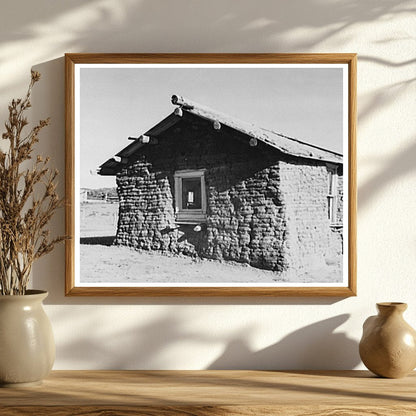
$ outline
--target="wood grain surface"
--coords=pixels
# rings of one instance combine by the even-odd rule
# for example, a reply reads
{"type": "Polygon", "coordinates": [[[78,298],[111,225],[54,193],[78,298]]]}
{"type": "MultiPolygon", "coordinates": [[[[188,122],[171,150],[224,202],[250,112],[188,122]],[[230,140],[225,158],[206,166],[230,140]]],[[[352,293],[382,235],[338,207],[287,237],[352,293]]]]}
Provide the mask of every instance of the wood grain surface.
{"type": "Polygon", "coordinates": [[[416,415],[416,373],[402,379],[388,379],[378,378],[365,371],[306,371],[302,372],[278,371],[54,371],[39,387],[0,389],[0,415],[107,415],[189,415],[201,416],[214,415],[234,415],[239,416],[280,415],[294,416],[327,415],[355,416],[362,415],[416,415]]]}

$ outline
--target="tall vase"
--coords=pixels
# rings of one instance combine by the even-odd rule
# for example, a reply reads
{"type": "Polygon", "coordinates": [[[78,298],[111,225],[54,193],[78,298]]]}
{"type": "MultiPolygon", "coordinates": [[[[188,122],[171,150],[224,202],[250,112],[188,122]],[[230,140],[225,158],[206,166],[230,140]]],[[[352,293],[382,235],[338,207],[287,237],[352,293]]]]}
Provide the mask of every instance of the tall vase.
{"type": "Polygon", "coordinates": [[[46,377],[52,368],[55,357],[55,346],[51,324],[43,308],[42,301],[47,297],[48,293],[44,291],[28,290],[25,295],[10,295],[0,296],[0,387],[7,387],[22,386],[40,384],[41,380],[46,377]]]}
{"type": "Polygon", "coordinates": [[[361,359],[368,369],[377,375],[390,378],[400,378],[405,376],[411,372],[416,366],[416,331],[403,319],[403,313],[407,308],[407,304],[403,303],[377,303],[378,315],[369,317],[364,323],[363,328],[363,335],[359,345],[359,351],[361,359]]]}

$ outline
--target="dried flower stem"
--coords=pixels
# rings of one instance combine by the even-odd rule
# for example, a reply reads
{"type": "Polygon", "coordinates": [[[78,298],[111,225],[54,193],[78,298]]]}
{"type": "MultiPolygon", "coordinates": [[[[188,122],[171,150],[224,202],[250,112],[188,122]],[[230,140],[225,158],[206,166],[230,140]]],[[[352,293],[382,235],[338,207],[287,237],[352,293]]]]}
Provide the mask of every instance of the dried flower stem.
{"type": "Polygon", "coordinates": [[[23,137],[23,131],[28,122],[24,114],[27,109],[31,107],[30,99],[33,86],[41,78],[38,72],[32,71],[30,84],[25,98],[12,101],[9,106],[9,117],[5,124],[6,131],[2,134],[2,139],[9,142],[8,152],[0,151],[0,295],[23,295],[27,287],[33,262],[40,257],[52,251],[56,243],[66,239],[62,236],[51,239],[48,232],[45,228],[56,210],[63,202],[56,193],[56,185],[57,171],[52,172],[48,166],[49,159],[38,156],[32,167],[23,169],[22,164],[32,159],[34,145],[39,141],[38,135],[41,130],[50,123],[50,119],[42,120],[23,137]],[[35,188],[41,186],[43,190],[38,198],[34,197],[35,188]]]}

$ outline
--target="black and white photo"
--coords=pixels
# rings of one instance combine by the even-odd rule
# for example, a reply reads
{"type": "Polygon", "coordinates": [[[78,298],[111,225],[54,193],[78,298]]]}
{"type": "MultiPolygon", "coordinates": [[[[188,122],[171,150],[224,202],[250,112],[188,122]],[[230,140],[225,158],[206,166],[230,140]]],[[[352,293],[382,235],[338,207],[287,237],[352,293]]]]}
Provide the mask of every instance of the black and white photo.
{"type": "Polygon", "coordinates": [[[351,75],[348,61],[308,63],[205,63],[202,57],[199,63],[166,63],[157,61],[134,63],[99,63],[81,62],[73,65],[73,196],[72,282],[76,288],[154,288],[164,291],[183,288],[231,288],[242,288],[246,294],[251,288],[277,289],[294,288],[297,292],[305,288],[351,288],[351,210],[354,194],[351,190],[351,75]]]}

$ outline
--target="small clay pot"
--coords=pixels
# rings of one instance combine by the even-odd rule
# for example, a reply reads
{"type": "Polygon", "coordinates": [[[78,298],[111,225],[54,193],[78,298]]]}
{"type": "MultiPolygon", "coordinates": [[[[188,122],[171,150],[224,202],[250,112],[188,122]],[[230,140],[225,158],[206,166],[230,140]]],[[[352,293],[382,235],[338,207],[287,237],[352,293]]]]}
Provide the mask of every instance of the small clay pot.
{"type": "Polygon", "coordinates": [[[403,313],[407,308],[407,304],[403,303],[389,303],[377,303],[378,315],[369,317],[363,324],[363,334],[359,346],[360,357],[367,368],[374,373],[379,376],[390,378],[400,378],[405,376],[411,372],[416,366],[416,331],[403,319],[403,313]]]}

